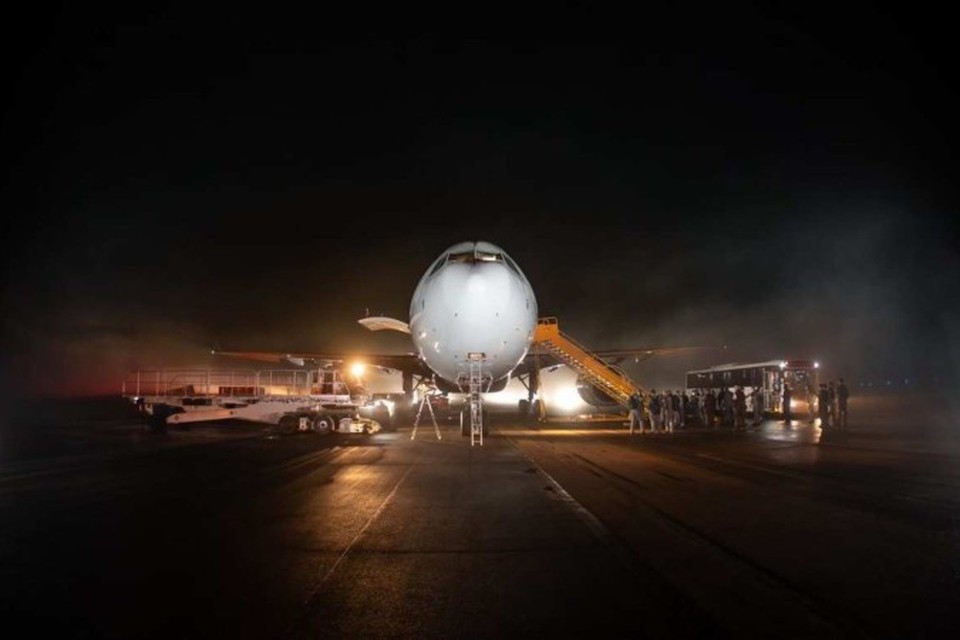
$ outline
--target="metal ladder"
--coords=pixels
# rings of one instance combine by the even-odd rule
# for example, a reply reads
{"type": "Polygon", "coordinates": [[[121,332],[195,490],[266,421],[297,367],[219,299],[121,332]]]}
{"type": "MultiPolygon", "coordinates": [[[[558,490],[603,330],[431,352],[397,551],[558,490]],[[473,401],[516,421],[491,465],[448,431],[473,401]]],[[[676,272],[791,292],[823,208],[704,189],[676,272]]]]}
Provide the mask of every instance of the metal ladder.
{"type": "Polygon", "coordinates": [[[479,353],[469,353],[468,358],[469,367],[468,390],[468,399],[470,411],[470,421],[471,447],[476,444],[483,445],[483,414],[482,410],[483,376],[482,366],[485,359],[485,354],[479,353]]]}
{"type": "Polygon", "coordinates": [[[414,423],[411,435],[411,440],[415,439],[418,427],[424,407],[426,406],[435,430],[436,435],[438,440],[441,440],[442,438],[433,410],[429,392],[424,392],[421,398],[420,404],[414,423]]]}

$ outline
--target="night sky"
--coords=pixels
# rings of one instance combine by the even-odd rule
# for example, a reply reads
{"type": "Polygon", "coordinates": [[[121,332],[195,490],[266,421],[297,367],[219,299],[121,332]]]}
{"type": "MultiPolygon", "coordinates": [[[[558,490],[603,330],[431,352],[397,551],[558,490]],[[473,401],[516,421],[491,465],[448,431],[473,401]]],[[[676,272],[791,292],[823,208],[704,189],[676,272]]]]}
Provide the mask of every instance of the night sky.
{"type": "Polygon", "coordinates": [[[543,315],[556,315],[565,331],[593,348],[728,345],[730,349],[632,369],[644,383],[683,385],[676,372],[724,362],[787,357],[819,359],[828,375],[854,380],[948,380],[960,363],[960,264],[953,124],[959,110],[946,16],[892,13],[870,2],[829,5],[759,3],[735,9],[649,9],[619,16],[581,7],[508,18],[516,33],[498,36],[458,15],[443,29],[381,16],[390,38],[377,38],[363,14],[300,13],[271,8],[97,8],[75,4],[11,17],[5,55],[12,94],[3,117],[4,183],[3,375],[6,392],[76,394],[116,392],[127,368],[200,362],[211,347],[240,350],[405,352],[405,336],[371,334],[355,323],[366,312],[406,318],[414,285],[435,256],[455,241],[483,239],[501,245],[530,277],[543,315]]]}

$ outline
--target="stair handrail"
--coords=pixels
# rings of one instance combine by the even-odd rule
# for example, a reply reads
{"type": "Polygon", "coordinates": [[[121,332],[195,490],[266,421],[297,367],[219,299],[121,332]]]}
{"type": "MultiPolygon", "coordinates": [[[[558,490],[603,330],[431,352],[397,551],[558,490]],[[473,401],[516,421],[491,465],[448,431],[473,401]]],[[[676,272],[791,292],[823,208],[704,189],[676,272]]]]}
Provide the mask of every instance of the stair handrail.
{"type": "Polygon", "coordinates": [[[628,377],[614,369],[593,353],[568,335],[560,331],[557,317],[545,317],[538,319],[537,334],[543,336],[537,340],[538,348],[540,344],[550,344],[563,353],[579,366],[575,367],[581,372],[596,378],[615,393],[627,397],[634,391],[639,390],[638,386],[628,377]],[[560,345],[550,342],[554,334],[561,339],[565,340],[582,353],[587,358],[578,358],[565,352],[560,345]],[[589,366],[589,359],[599,364],[605,374],[623,385],[627,390],[620,388],[606,377],[589,366]]]}

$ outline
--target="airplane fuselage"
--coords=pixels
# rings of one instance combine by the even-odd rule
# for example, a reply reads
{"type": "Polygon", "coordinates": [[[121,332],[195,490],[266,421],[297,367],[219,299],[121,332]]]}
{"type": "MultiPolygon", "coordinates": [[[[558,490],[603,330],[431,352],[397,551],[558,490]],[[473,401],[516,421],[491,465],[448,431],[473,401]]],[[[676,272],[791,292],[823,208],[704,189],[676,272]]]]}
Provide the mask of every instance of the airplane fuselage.
{"type": "Polygon", "coordinates": [[[482,374],[493,387],[505,381],[526,355],[532,342],[537,322],[537,304],[532,287],[517,265],[498,246],[485,242],[463,242],[450,247],[429,267],[416,288],[411,301],[409,327],[415,351],[428,367],[447,382],[462,386],[469,375],[470,359],[482,358],[482,374]]]}

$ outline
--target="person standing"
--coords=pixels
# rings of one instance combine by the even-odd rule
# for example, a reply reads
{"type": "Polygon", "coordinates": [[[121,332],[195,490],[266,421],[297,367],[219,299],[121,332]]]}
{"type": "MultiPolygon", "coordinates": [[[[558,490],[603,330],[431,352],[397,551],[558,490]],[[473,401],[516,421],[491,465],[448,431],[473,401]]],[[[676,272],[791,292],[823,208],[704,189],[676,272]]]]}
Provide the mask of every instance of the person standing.
{"type": "Polygon", "coordinates": [[[830,421],[832,426],[838,426],[838,416],[837,395],[834,381],[830,381],[828,391],[829,401],[830,421]]]}
{"type": "Polygon", "coordinates": [[[677,395],[679,399],[680,406],[679,413],[679,422],[678,424],[681,429],[685,428],[687,420],[687,414],[690,408],[690,400],[684,390],[678,390],[677,395]]]}
{"type": "Polygon", "coordinates": [[[660,409],[661,413],[660,418],[660,431],[665,432],[667,428],[667,421],[669,417],[670,405],[667,392],[661,392],[660,397],[660,409]]]}
{"type": "Polygon", "coordinates": [[[753,419],[752,423],[755,428],[762,423],[764,411],[763,393],[761,388],[757,387],[754,387],[751,393],[753,409],[753,419]]]}
{"type": "Polygon", "coordinates": [[[651,418],[651,432],[654,433],[658,432],[660,427],[661,409],[661,400],[655,389],[651,389],[651,396],[650,406],[651,418]]]}
{"type": "Polygon", "coordinates": [[[632,436],[639,425],[640,430],[642,430],[641,405],[641,401],[639,397],[639,392],[635,392],[628,397],[629,419],[629,431],[632,436]]]}
{"type": "Polygon", "coordinates": [[[704,426],[708,428],[713,428],[717,405],[717,398],[712,388],[708,390],[708,391],[704,399],[704,426]]]}
{"type": "Polygon", "coordinates": [[[839,384],[837,388],[838,414],[838,427],[845,429],[847,425],[847,404],[849,396],[849,389],[845,384],[843,378],[839,378],[839,384]]]}
{"type": "Polygon", "coordinates": [[[682,405],[679,391],[672,394],[671,400],[672,416],[672,421],[670,427],[671,434],[679,424],[680,425],[682,421],[682,405]]]}
{"type": "Polygon", "coordinates": [[[746,430],[746,396],[742,387],[737,385],[734,400],[734,425],[737,430],[746,430]]]}
{"type": "Polygon", "coordinates": [[[829,415],[829,393],[825,383],[821,383],[820,385],[818,397],[820,424],[821,429],[824,429],[830,426],[829,415]]]}
{"type": "Polygon", "coordinates": [[[785,382],[783,385],[783,419],[784,423],[789,424],[792,419],[791,405],[792,393],[789,385],[785,382]]]}
{"type": "Polygon", "coordinates": [[[812,425],[815,421],[816,415],[815,399],[816,401],[818,391],[813,381],[812,377],[807,377],[807,398],[809,421],[812,425]]]}
{"type": "Polygon", "coordinates": [[[672,432],[675,423],[674,400],[674,396],[672,390],[667,390],[664,399],[664,430],[667,432],[672,432]]]}
{"type": "Polygon", "coordinates": [[[730,428],[734,428],[734,399],[733,394],[730,389],[724,388],[722,391],[721,407],[723,412],[723,425],[730,428]]]}
{"type": "Polygon", "coordinates": [[[641,433],[652,429],[652,421],[650,411],[650,394],[648,393],[641,392],[640,397],[641,407],[640,405],[641,428],[641,433]]]}
{"type": "Polygon", "coordinates": [[[689,419],[686,423],[692,426],[696,426],[701,420],[701,405],[698,391],[693,391],[689,392],[689,396],[687,400],[688,404],[689,419]]]}

